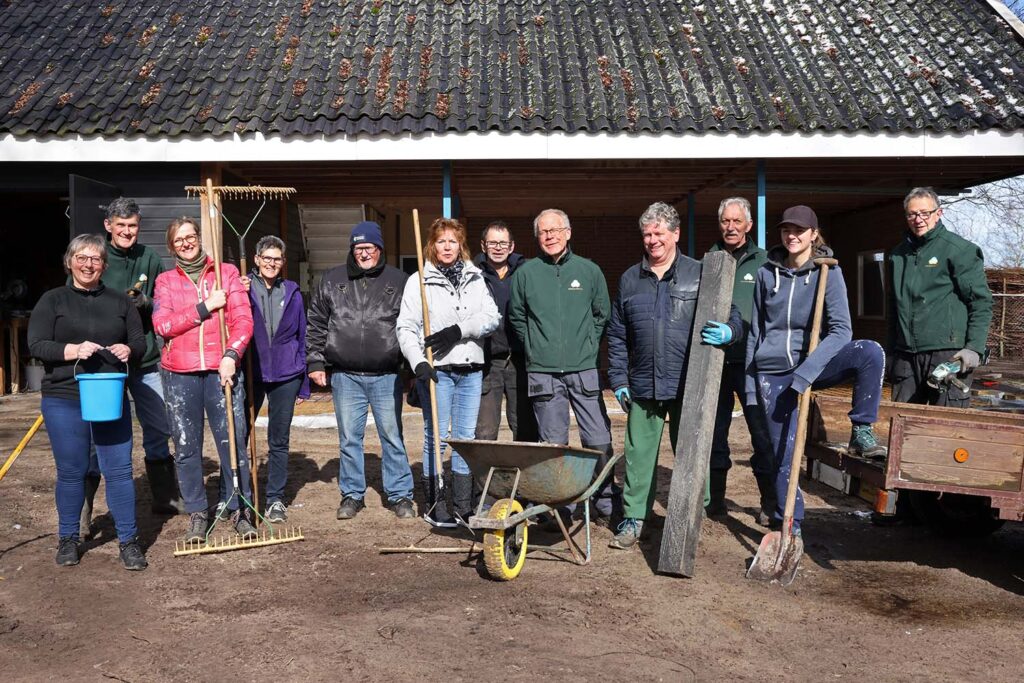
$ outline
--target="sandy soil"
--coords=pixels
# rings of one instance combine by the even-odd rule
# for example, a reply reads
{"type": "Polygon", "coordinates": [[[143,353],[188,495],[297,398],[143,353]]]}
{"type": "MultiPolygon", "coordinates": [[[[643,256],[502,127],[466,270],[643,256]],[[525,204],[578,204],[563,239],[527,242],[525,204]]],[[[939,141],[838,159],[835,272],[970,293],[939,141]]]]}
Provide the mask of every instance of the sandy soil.
{"type": "MultiPolygon", "coordinates": [[[[372,430],[368,440],[369,505],[354,521],[336,522],[337,439],[334,430],[293,431],[289,486],[291,523],[303,526],[305,542],[200,557],[174,558],[171,553],[185,526],[185,518],[155,518],[148,514],[148,485],[137,477],[141,531],[151,564],[146,572],[130,573],[120,569],[112,523],[98,497],[99,533],[76,568],[54,565],[56,517],[53,500],[54,468],[45,431],[41,431],[0,485],[0,669],[4,680],[384,680],[579,679],[688,681],[693,680],[1018,680],[1024,638],[1024,525],[1008,525],[987,539],[972,542],[943,540],[920,526],[875,527],[855,513],[867,506],[812,482],[808,485],[807,550],[797,581],[787,589],[745,580],[743,571],[764,531],[751,520],[757,492],[746,461],[741,458],[730,479],[731,514],[725,522],[705,521],[695,579],[655,576],[659,531],[633,553],[607,549],[610,531],[596,527],[593,563],[585,568],[534,553],[517,580],[503,584],[484,579],[477,559],[454,555],[380,555],[376,548],[408,544],[449,545],[454,541],[432,534],[421,520],[399,523],[379,501],[379,446],[372,430]]],[[[8,455],[36,416],[38,397],[26,396],[0,401],[0,442],[8,455]]],[[[412,458],[419,461],[421,420],[410,412],[404,423],[412,458]]],[[[661,455],[658,513],[663,513],[671,456],[666,442],[661,455]]],[[[748,445],[741,419],[735,422],[733,450],[743,454],[748,445]]],[[[612,416],[617,448],[621,448],[624,416],[612,416]]],[[[141,447],[136,433],[136,461],[141,472],[141,447]]]]}

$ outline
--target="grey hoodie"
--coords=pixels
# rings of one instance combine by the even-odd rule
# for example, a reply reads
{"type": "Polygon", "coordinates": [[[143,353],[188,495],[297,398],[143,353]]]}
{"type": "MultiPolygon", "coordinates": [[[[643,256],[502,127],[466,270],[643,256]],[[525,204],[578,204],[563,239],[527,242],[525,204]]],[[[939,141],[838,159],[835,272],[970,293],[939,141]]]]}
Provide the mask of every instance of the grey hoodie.
{"type": "Polygon", "coordinates": [[[853,338],[845,283],[839,266],[830,268],[827,283],[820,341],[815,351],[807,356],[817,285],[821,271],[814,258],[833,256],[829,247],[817,247],[813,257],[795,271],[784,265],[788,253],[782,245],[770,249],[767,262],[757,271],[750,333],[747,340],[746,365],[746,404],[756,404],[756,377],[757,373],[776,374],[793,373],[792,387],[801,393],[813,383],[840,349],[853,338]]]}

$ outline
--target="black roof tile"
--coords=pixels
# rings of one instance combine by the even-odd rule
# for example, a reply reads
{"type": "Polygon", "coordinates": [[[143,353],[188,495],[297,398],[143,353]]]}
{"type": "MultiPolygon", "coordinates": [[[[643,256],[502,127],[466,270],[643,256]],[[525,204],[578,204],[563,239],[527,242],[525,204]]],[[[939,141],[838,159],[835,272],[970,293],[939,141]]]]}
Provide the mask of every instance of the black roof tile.
{"type": "Polygon", "coordinates": [[[8,0],[0,9],[0,133],[37,136],[96,135],[220,136],[253,131],[287,136],[481,130],[597,132],[816,131],[914,132],[1024,127],[1024,47],[1019,36],[985,3],[977,0],[919,1],[824,0],[817,2],[710,0],[695,3],[666,0],[571,1],[491,0],[242,0],[50,3],[8,0]]]}

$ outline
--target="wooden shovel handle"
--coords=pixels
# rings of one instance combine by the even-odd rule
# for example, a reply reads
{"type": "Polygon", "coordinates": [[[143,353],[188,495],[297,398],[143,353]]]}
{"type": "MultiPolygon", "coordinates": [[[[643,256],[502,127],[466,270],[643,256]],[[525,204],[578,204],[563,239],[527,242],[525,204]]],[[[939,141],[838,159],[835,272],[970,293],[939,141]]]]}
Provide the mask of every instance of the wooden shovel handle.
{"type": "MultiPolygon", "coordinates": [[[[783,525],[783,532],[789,534],[792,528],[796,494],[798,489],[800,468],[805,448],[809,412],[812,395],[810,386],[799,398],[796,436],[791,462],[787,494],[785,502],[783,525]]],[[[820,334],[829,267],[837,264],[836,259],[815,259],[821,270],[817,287],[811,334],[808,347],[808,356],[817,348],[820,334]]]]}
{"type": "MultiPolygon", "coordinates": [[[[413,209],[413,223],[417,257],[418,273],[418,278],[421,300],[424,339],[431,334],[429,316],[424,277],[424,260],[418,209],[413,209]]],[[[433,433],[433,452],[435,477],[438,482],[437,490],[443,489],[443,476],[441,452],[439,424],[436,399],[436,384],[433,379],[428,380],[431,415],[431,422],[433,433]]],[[[429,346],[425,346],[425,356],[432,369],[434,365],[432,350],[429,346]]]]}

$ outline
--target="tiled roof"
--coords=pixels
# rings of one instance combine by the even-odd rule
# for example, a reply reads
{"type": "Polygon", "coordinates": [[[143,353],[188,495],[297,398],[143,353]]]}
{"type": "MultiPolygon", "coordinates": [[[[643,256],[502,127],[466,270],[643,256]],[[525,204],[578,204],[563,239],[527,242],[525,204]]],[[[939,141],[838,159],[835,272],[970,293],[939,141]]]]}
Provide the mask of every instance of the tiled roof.
{"type": "Polygon", "coordinates": [[[1024,42],[983,0],[674,1],[670,0],[260,0],[45,2],[2,0],[0,12],[0,134],[195,137],[253,133],[288,136],[446,131],[689,132],[837,131],[902,132],[1024,128],[1024,42]]]}

